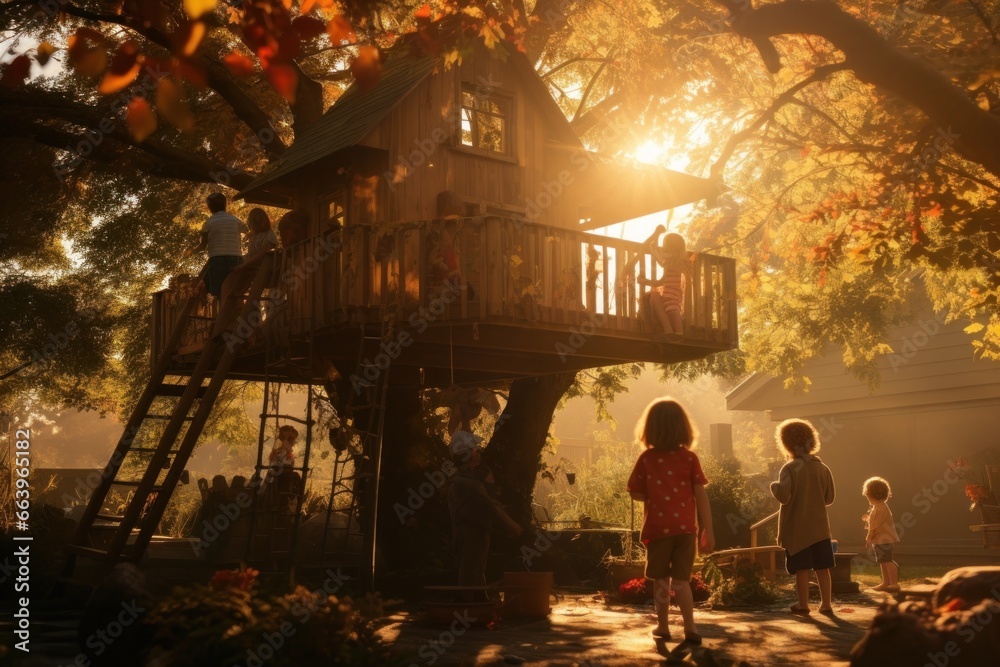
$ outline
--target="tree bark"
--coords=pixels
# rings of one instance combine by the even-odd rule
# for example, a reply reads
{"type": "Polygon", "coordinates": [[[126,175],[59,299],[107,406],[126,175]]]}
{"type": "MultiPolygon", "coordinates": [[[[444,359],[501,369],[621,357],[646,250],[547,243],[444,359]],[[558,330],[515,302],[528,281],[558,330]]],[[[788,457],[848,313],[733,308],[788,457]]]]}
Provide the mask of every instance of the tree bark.
{"type": "Polygon", "coordinates": [[[771,56],[769,38],[789,34],[803,34],[816,35],[827,39],[844,53],[847,66],[854,71],[858,78],[884,91],[897,95],[920,109],[953,140],[955,150],[965,158],[981,165],[994,175],[1000,177],[1000,118],[982,109],[948,78],[917,59],[902,52],[887,43],[873,27],[847,13],[831,0],[786,0],[752,9],[741,9],[732,2],[722,1],[734,15],[733,27],[736,33],[753,41],[759,48],[766,43],[762,54],[772,71],[777,64],[771,56]]]}
{"type": "Polygon", "coordinates": [[[556,407],[565,393],[573,383],[576,376],[575,371],[556,374],[519,379],[512,382],[507,403],[496,425],[493,436],[484,452],[484,459],[494,472],[498,492],[511,517],[525,528],[531,523],[533,490],[541,461],[541,455],[556,407]]]}

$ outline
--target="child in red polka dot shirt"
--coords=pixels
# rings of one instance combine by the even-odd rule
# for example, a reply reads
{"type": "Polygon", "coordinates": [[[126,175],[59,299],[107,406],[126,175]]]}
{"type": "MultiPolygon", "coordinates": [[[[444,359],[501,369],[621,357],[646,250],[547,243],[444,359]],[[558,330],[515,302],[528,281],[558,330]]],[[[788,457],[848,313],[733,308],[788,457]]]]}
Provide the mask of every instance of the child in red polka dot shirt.
{"type": "Polygon", "coordinates": [[[668,614],[671,588],[674,592],[682,615],[686,643],[697,645],[701,643],[693,618],[693,598],[690,583],[697,547],[699,522],[701,527],[700,549],[702,553],[712,553],[715,543],[710,505],[705,486],[708,482],[703,472],[697,455],[690,451],[696,441],[696,433],[683,407],[671,398],[661,398],[649,403],[636,427],[636,438],[648,448],[640,456],[627,483],[627,490],[633,498],[644,502],[644,520],[640,536],[647,549],[646,577],[654,580],[654,601],[659,625],[652,631],[655,637],[669,640],[668,614]]]}

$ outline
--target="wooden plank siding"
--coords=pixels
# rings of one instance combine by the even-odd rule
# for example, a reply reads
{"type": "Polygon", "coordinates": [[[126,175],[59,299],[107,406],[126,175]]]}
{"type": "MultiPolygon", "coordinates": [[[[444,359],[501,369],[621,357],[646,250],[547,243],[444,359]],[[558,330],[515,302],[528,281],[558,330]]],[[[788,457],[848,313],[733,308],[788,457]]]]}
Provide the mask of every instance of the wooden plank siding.
{"type": "MultiPolygon", "coordinates": [[[[553,134],[544,115],[536,108],[520,75],[487,52],[476,51],[459,65],[443,69],[420,82],[358,144],[384,153],[382,165],[368,164],[359,170],[366,178],[377,177],[374,222],[395,224],[435,218],[438,193],[449,190],[469,201],[479,202],[500,212],[524,213],[530,221],[570,227],[578,223],[580,211],[559,181],[560,173],[570,169],[569,157],[545,139],[553,134]],[[461,88],[463,83],[475,85],[481,81],[495,87],[497,94],[512,99],[505,137],[512,147],[510,155],[492,156],[470,152],[459,141],[461,88]]],[[[322,197],[341,183],[338,179],[325,176],[319,168],[312,179],[319,187],[302,185],[296,200],[306,203],[322,197]]],[[[366,222],[359,213],[364,202],[355,192],[349,203],[348,220],[352,225],[366,222]]]]}

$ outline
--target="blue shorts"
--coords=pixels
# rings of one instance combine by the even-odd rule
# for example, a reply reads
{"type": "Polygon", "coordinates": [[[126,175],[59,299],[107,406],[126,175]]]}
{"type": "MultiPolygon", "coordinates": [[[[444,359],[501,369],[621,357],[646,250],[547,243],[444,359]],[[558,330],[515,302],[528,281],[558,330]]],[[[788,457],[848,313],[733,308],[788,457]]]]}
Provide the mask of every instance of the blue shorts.
{"type": "Polygon", "coordinates": [[[207,283],[208,292],[217,298],[221,297],[221,291],[223,282],[230,272],[240,264],[242,260],[242,256],[215,256],[209,258],[208,262],[207,283]]]}
{"type": "Polygon", "coordinates": [[[831,540],[828,538],[815,543],[804,549],[794,554],[789,554],[786,549],[786,570],[789,575],[801,570],[821,570],[833,568],[835,564],[835,558],[831,540]]]}

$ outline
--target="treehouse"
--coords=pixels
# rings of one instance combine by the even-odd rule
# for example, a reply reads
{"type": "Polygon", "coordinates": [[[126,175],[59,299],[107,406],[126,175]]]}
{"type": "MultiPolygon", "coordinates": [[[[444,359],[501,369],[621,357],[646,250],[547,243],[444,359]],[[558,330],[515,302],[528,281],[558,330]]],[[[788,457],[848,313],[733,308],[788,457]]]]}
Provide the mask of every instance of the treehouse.
{"type": "MultiPolygon", "coordinates": [[[[413,56],[405,44],[390,51],[380,79],[369,92],[355,85],[267,171],[240,194],[248,201],[309,212],[309,238],[282,251],[279,284],[284,312],[271,323],[283,329],[277,336],[293,345],[315,336],[314,351],[339,368],[355,363],[360,339],[389,317],[404,349],[392,347],[393,381],[428,386],[482,382],[636,361],[669,362],[694,359],[736,346],[735,276],[733,260],[698,254],[686,299],[683,340],[668,343],[643,311],[638,276],[654,277],[658,267],[641,244],[590,234],[590,230],[713,196],[718,188],[710,181],[667,170],[609,161],[585,149],[525,56],[514,52],[503,62],[483,47],[447,68],[437,56],[413,56]],[[639,268],[619,276],[630,263],[639,268]]],[[[155,295],[153,356],[162,350],[181,299],[167,291],[155,295]]],[[[259,378],[265,362],[263,336],[233,364],[234,377],[259,378]]],[[[181,348],[196,353],[201,333],[194,324],[181,348]]]]}
{"type": "Polygon", "coordinates": [[[251,494],[252,508],[238,531],[245,548],[227,553],[230,561],[311,565],[355,563],[373,577],[382,430],[387,384],[452,388],[637,361],[672,362],[695,359],[737,346],[734,260],[697,254],[686,290],[682,336],[668,341],[651,318],[640,279],[656,278],[661,270],[646,245],[592,234],[594,229],[714,196],[715,184],[677,172],[614,162],[586,150],[526,58],[515,52],[502,61],[481,47],[447,68],[439,57],[413,55],[405,42],[389,52],[380,78],[369,91],[355,84],[267,170],[239,194],[249,202],[303,211],[308,223],[299,240],[266,255],[236,304],[209,305],[194,281],[178,278],[152,299],[152,375],[80,523],[74,550],[110,563],[143,557],[225,380],[233,378],[264,381],[256,470],[251,478],[201,485],[207,511],[215,498],[241,498],[245,488],[271,489],[251,494]],[[328,434],[335,456],[326,510],[299,525],[306,481],[312,480],[313,401],[307,401],[304,419],[281,413],[280,387],[289,384],[322,385],[339,418],[328,434]],[[265,456],[265,443],[281,423],[306,426],[296,464],[281,472],[265,456]],[[121,514],[108,495],[115,486],[129,491],[121,514]]]}

